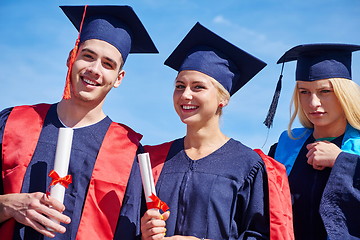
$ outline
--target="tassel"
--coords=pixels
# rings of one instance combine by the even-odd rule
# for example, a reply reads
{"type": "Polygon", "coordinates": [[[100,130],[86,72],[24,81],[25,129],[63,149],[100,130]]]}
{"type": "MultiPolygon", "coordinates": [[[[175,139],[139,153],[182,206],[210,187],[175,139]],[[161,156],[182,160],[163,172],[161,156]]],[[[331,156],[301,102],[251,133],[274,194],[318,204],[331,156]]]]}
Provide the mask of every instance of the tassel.
{"type": "Polygon", "coordinates": [[[81,23],[80,25],[78,37],[77,39],[74,47],[70,54],[69,59],[69,65],[66,78],[65,86],[63,94],[63,99],[65,99],[67,100],[71,98],[71,74],[73,65],[77,54],[80,41],[80,37],[82,28],[86,13],[86,10],[88,5],[85,5],[81,23]]]}
{"type": "Polygon", "coordinates": [[[71,75],[73,64],[75,60],[77,54],[79,42],[81,40],[77,39],[76,42],[75,46],[71,51],[69,59],[69,65],[67,73],[65,86],[63,95],[63,99],[67,99],[66,100],[71,98],[71,75]]]}
{"type": "Polygon", "coordinates": [[[275,115],[281,90],[282,80],[283,74],[282,76],[284,65],[284,63],[283,63],[280,76],[279,77],[272,101],[267,114],[266,118],[263,123],[264,123],[267,128],[271,128],[273,124],[273,122],[275,115]]]}

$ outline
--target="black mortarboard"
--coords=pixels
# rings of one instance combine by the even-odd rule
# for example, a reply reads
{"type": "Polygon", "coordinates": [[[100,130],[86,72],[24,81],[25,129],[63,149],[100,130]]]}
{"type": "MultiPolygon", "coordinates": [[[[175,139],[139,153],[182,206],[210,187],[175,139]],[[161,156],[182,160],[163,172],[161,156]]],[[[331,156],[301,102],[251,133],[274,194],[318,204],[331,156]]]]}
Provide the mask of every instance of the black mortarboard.
{"type": "MultiPolygon", "coordinates": [[[[134,11],[130,6],[114,6],[116,5],[98,6],[87,6],[83,26],[80,35],[80,43],[90,39],[97,39],[105,41],[116,47],[120,52],[124,61],[125,61],[129,53],[158,53],[158,51],[142,23],[134,11]]],[[[84,10],[84,6],[61,6],[61,8],[79,32],[84,10]]]]}
{"type": "Polygon", "coordinates": [[[277,104],[281,89],[281,84],[282,74],[285,62],[297,60],[296,75],[296,81],[313,81],[331,78],[340,78],[351,79],[351,62],[352,52],[355,51],[360,50],[360,45],[329,43],[320,43],[318,44],[305,44],[294,47],[289,50],[279,59],[277,63],[283,63],[280,76],[275,93],[266,118],[264,124],[269,128],[272,126],[273,120],[276,110],[277,104]]]}
{"type": "Polygon", "coordinates": [[[237,91],[267,65],[267,64],[239,48],[207,29],[198,22],[194,26],[171,54],[166,60],[164,64],[178,71],[187,70],[193,70],[201,72],[213,78],[223,85],[226,90],[232,95],[237,91]]]}
{"type": "Polygon", "coordinates": [[[342,78],[351,79],[351,60],[352,52],[355,51],[360,50],[360,45],[344,44],[309,44],[299,45],[290,49],[279,59],[277,63],[282,63],[297,60],[296,75],[296,81],[313,81],[331,78],[342,78]]]}

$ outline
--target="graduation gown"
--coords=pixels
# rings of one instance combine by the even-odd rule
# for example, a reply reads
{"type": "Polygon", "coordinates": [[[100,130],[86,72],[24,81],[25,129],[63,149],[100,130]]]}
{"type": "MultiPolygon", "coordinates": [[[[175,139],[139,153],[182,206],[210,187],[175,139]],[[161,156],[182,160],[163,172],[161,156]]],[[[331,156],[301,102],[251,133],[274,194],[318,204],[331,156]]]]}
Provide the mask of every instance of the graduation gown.
{"type": "MultiPolygon", "coordinates": [[[[65,234],[57,234],[54,239],[79,239],[79,236],[83,236],[99,228],[107,229],[107,222],[110,223],[109,229],[105,235],[91,235],[96,238],[102,236],[101,239],[112,239],[115,230],[110,230],[111,226],[116,226],[118,219],[120,213],[116,214],[116,208],[120,209],[122,201],[113,195],[118,192],[125,192],[125,188],[131,168],[132,169],[131,176],[140,173],[137,164],[133,165],[134,159],[141,135],[137,134],[124,126],[120,128],[128,131],[129,143],[120,141],[115,138],[109,141],[114,144],[129,145],[128,151],[132,160],[128,162],[129,158],[121,155],[114,157],[106,157],[105,164],[96,165],[96,172],[93,172],[100,149],[102,153],[110,152],[105,148],[109,147],[115,156],[118,151],[111,146],[103,146],[103,142],[108,133],[109,134],[108,130],[118,133],[118,125],[114,129],[114,125],[110,118],[107,117],[94,125],[82,128],[74,129],[74,133],[72,149],[70,159],[69,173],[73,179],[73,183],[66,189],[64,203],[66,207],[64,214],[68,216],[72,219],[71,223],[64,226],[68,229],[65,234]],[[126,169],[127,168],[129,172],[124,179],[117,173],[117,169],[114,160],[126,169]],[[92,211],[93,205],[102,210],[101,217],[92,211]],[[101,169],[110,169],[115,167],[116,171],[103,173],[101,169]],[[90,230],[80,226],[84,223],[90,230]],[[106,221],[102,221],[102,217],[107,217],[106,221]],[[93,191],[96,195],[89,196],[93,191]],[[104,174],[108,176],[100,176],[104,174]],[[110,181],[106,177],[110,177],[110,181]],[[114,214],[110,214],[112,210],[114,214]],[[84,217],[86,213],[88,217],[84,217]],[[133,146],[130,145],[134,142],[133,146]]],[[[35,151],[27,168],[24,177],[21,188],[21,192],[45,192],[50,183],[51,179],[46,175],[54,168],[54,161],[58,132],[58,127],[64,127],[57,117],[56,104],[51,106],[44,121],[35,151]]],[[[17,223],[15,229],[13,239],[48,239],[32,229],[17,223]]],[[[0,113],[0,135],[2,140],[6,122],[12,109],[7,109],[0,113]]],[[[1,194],[6,193],[6,188],[9,185],[5,185],[5,190],[1,189],[1,194]]]]}
{"type": "Polygon", "coordinates": [[[331,141],[343,150],[336,159],[335,164],[332,168],[326,168],[320,171],[312,168],[307,162],[306,152],[308,152],[306,145],[315,141],[312,135],[312,130],[308,129],[294,129],[293,132],[298,138],[295,140],[288,138],[286,131],[282,134],[278,143],[271,148],[269,155],[286,165],[288,171],[290,187],[293,203],[294,231],[296,239],[316,240],[329,239],[360,239],[360,231],[358,221],[360,214],[360,188],[359,143],[360,136],[359,131],[348,125],[345,134],[331,141]]]}
{"type": "MultiPolygon", "coordinates": [[[[158,166],[152,161],[158,158],[151,153],[159,153],[167,156],[156,184],[157,194],[161,200],[167,203],[170,208],[170,217],[166,223],[166,236],[181,235],[213,239],[269,239],[269,214],[267,177],[264,163],[257,153],[232,138],[212,154],[198,160],[191,160],[184,151],[184,137],[172,142],[169,150],[165,152],[157,151],[154,145],[149,153],[155,172],[158,166]]],[[[145,146],[145,151],[150,149],[145,146]]]]}

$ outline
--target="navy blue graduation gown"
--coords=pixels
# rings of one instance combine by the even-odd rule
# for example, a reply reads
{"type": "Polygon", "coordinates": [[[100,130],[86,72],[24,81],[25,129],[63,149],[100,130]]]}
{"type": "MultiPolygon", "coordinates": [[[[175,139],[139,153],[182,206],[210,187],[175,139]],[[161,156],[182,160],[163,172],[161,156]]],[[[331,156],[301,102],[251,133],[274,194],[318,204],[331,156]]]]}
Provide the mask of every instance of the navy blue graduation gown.
{"type": "Polygon", "coordinates": [[[170,218],[166,221],[167,236],[179,235],[194,236],[199,238],[220,239],[269,239],[269,215],[267,177],[264,163],[257,153],[232,138],[220,148],[206,157],[194,161],[187,156],[184,150],[184,138],[174,141],[171,147],[156,186],[157,193],[161,200],[167,203],[170,208],[170,218]]]}
{"type": "MultiPolygon", "coordinates": [[[[315,169],[307,163],[307,159],[306,155],[308,151],[306,145],[315,141],[314,137],[310,135],[303,145],[295,161],[289,176],[289,182],[293,205],[294,228],[295,238],[300,240],[353,239],[360,239],[360,225],[358,221],[360,214],[360,208],[358,205],[360,198],[359,192],[360,186],[360,174],[359,155],[342,152],[337,158],[333,168],[326,168],[320,171],[315,169]]],[[[342,145],[343,135],[331,141],[339,147],[342,145]]],[[[276,149],[276,143],[270,149],[269,156],[274,156],[276,149]]]]}
{"type": "MultiPolygon", "coordinates": [[[[21,224],[17,223],[15,230],[14,239],[29,239],[33,240],[48,239],[64,240],[75,239],[81,216],[84,202],[92,172],[97,156],[99,150],[105,135],[112,121],[108,116],[97,123],[86,127],[74,129],[74,133],[71,154],[71,159],[68,174],[72,175],[73,181],[65,191],[64,205],[66,206],[64,213],[72,219],[72,223],[65,225],[67,233],[61,234],[56,234],[55,238],[47,238],[34,230],[21,224]]],[[[53,104],[50,108],[45,120],[34,155],[26,172],[21,192],[46,192],[51,180],[47,175],[54,167],[54,160],[58,135],[58,127],[65,127],[59,120],[56,110],[57,104],[53,104]]],[[[4,128],[7,118],[11,111],[11,108],[3,110],[0,114],[0,142],[2,145],[2,137],[4,128]]],[[[127,226],[129,230],[135,231],[135,226],[133,216],[122,216],[123,222],[127,225],[122,225],[123,229],[127,226]]],[[[138,165],[134,163],[131,175],[135,178],[140,178],[139,173],[138,165]]],[[[2,181],[0,177],[0,186],[3,187],[2,181]]],[[[126,200],[130,205],[129,199],[126,200]]],[[[0,193],[3,194],[2,188],[0,193]]]]}
{"type": "Polygon", "coordinates": [[[335,163],[332,169],[320,203],[320,212],[326,228],[329,239],[360,239],[360,221],[359,223],[360,215],[360,155],[345,152],[341,152],[337,158],[335,163]]]}

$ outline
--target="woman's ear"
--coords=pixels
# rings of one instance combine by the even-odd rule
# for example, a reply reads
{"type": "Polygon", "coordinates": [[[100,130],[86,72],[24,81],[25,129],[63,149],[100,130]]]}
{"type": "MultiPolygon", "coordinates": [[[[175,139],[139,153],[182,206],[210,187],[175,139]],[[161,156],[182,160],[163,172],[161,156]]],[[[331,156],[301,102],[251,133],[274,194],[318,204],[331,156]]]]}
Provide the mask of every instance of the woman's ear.
{"type": "Polygon", "coordinates": [[[222,99],[221,101],[220,99],[219,107],[222,107],[220,108],[227,106],[229,101],[228,99],[222,99]]]}

